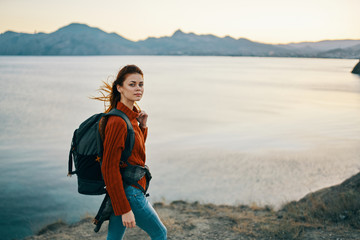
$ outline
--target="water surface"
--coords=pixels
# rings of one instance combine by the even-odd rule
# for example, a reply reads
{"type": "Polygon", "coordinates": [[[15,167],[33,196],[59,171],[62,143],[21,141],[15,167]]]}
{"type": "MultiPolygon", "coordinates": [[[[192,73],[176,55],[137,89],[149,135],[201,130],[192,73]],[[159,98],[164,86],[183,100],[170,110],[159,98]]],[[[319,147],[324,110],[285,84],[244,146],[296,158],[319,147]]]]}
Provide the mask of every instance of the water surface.
{"type": "Polygon", "coordinates": [[[278,208],[284,202],[298,199],[311,191],[338,183],[359,171],[360,139],[360,76],[349,73],[357,60],[324,59],[233,57],[145,56],[98,56],[94,57],[0,57],[0,134],[1,172],[0,181],[2,188],[0,199],[1,224],[0,233],[6,239],[28,235],[45,224],[60,219],[70,222],[77,221],[87,214],[94,215],[103,197],[80,196],[76,189],[76,177],[67,178],[67,157],[73,130],[84,120],[92,114],[103,111],[103,104],[88,98],[97,94],[96,90],[103,80],[112,80],[121,66],[134,63],[143,69],[145,76],[145,95],[139,105],[149,113],[149,133],[147,141],[147,162],[152,171],[153,177],[150,189],[151,201],[170,201],[178,199],[223,204],[270,204],[278,208]]]}

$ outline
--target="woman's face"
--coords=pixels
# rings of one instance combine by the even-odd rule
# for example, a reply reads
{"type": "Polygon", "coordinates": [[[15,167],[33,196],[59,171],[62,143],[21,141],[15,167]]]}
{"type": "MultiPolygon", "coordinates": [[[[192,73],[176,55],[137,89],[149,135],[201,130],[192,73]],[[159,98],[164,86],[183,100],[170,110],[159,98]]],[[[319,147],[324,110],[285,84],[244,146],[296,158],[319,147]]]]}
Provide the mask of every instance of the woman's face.
{"type": "Polygon", "coordinates": [[[142,75],[137,73],[133,73],[128,75],[127,76],[123,83],[123,86],[117,85],[117,89],[121,94],[121,99],[124,100],[133,101],[137,101],[141,100],[144,90],[144,81],[142,75]]]}

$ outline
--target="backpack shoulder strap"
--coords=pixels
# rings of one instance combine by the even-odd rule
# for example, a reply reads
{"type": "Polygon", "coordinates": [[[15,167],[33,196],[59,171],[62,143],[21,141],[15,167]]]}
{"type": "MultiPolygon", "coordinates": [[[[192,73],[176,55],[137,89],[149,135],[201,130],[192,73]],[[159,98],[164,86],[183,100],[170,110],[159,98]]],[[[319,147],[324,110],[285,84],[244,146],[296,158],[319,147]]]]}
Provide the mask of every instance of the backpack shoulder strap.
{"type": "Polygon", "coordinates": [[[133,127],[129,119],[125,113],[120,110],[114,108],[108,113],[104,115],[109,116],[117,116],[122,118],[125,122],[127,126],[127,134],[124,151],[121,156],[121,161],[125,162],[126,164],[131,165],[128,161],[127,161],[130,156],[132,152],[135,140],[135,136],[134,132],[133,127]]]}

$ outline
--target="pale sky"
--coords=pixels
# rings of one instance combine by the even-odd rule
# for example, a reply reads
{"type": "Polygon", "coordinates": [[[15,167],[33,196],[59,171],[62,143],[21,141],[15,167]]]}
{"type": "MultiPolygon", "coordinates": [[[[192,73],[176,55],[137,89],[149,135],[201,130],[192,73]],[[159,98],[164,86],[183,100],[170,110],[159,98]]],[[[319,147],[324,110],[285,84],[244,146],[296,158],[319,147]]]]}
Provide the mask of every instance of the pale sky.
{"type": "Polygon", "coordinates": [[[107,32],[114,32],[130,40],[143,40],[150,36],[154,37],[171,36],[178,28],[187,33],[192,32],[198,34],[213,34],[220,37],[229,36],[236,38],[244,37],[254,41],[269,43],[284,43],[306,41],[317,41],[329,39],[360,39],[360,0],[220,0],[216,1],[205,0],[105,0],[0,0],[0,33],[10,30],[18,32],[34,33],[35,31],[49,33],[73,22],[84,23],[90,26],[99,28],[107,32]]]}

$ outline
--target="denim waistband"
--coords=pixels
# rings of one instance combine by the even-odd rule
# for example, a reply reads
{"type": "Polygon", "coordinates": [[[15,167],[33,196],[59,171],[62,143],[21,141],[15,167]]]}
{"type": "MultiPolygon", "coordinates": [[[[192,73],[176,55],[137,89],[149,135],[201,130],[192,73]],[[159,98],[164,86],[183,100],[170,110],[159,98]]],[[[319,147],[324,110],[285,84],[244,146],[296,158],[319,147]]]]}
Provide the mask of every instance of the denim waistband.
{"type": "Polygon", "coordinates": [[[130,185],[124,184],[124,189],[127,194],[130,194],[143,193],[141,190],[135,187],[130,185]]]}

